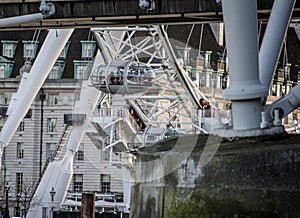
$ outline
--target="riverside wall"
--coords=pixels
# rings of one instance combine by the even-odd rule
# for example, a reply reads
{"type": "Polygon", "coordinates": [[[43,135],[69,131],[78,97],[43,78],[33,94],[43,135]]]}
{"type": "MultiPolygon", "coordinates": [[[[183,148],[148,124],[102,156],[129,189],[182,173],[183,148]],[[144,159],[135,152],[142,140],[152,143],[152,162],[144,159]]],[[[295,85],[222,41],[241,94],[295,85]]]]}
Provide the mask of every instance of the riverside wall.
{"type": "Polygon", "coordinates": [[[131,217],[155,218],[162,217],[258,217],[300,217],[300,135],[293,135],[283,134],[275,136],[264,136],[253,138],[234,139],[230,141],[216,136],[201,135],[185,136],[178,138],[169,139],[163,142],[155,144],[150,147],[144,148],[137,153],[136,173],[136,180],[132,188],[131,217]]]}

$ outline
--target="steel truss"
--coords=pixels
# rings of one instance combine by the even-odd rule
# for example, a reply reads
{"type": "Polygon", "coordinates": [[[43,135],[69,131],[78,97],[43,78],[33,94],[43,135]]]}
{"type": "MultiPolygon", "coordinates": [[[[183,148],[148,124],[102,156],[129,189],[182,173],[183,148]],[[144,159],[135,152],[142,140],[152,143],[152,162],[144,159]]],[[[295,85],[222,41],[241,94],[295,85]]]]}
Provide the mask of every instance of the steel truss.
{"type": "Polygon", "coordinates": [[[127,105],[133,108],[140,118],[147,126],[162,127],[168,126],[179,130],[186,133],[194,133],[199,130],[206,132],[199,124],[197,114],[199,108],[199,104],[195,103],[195,98],[198,103],[200,97],[205,96],[193,87],[191,82],[183,69],[178,66],[178,61],[175,55],[170,55],[170,52],[174,53],[168,39],[164,37],[166,33],[162,33],[163,27],[151,27],[129,27],[107,28],[100,28],[92,29],[95,34],[100,49],[106,62],[117,60],[132,60],[145,63],[154,69],[155,79],[152,86],[142,93],[134,94],[120,93],[126,100],[127,105]],[[114,31],[124,31],[124,36],[123,40],[113,35],[114,31]],[[107,43],[107,39],[114,41],[113,45],[107,43]],[[181,78],[184,76],[187,82],[183,83],[181,78]],[[191,95],[196,96],[193,100],[191,95]]]}

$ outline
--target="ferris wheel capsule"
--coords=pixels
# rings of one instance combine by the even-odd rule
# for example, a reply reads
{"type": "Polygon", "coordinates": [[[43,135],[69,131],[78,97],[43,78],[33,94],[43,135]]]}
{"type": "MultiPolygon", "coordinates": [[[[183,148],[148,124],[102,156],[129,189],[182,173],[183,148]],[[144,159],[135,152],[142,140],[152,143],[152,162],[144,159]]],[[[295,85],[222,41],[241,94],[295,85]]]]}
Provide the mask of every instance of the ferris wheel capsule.
{"type": "Polygon", "coordinates": [[[93,69],[90,78],[93,85],[98,89],[104,92],[115,94],[130,94],[143,92],[150,88],[153,84],[154,76],[153,69],[145,64],[141,62],[124,60],[115,60],[106,65],[105,64],[99,65],[93,69]]]}

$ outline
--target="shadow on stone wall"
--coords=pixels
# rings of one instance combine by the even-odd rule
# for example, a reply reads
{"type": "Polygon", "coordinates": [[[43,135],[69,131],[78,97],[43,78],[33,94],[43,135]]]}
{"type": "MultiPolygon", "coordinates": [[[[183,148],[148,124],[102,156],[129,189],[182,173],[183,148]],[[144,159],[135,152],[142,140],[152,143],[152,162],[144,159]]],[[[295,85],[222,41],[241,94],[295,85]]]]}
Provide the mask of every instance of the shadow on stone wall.
{"type": "MultiPolygon", "coordinates": [[[[208,136],[198,135],[197,144],[187,158],[182,160],[181,164],[173,171],[165,175],[160,179],[153,179],[145,182],[141,181],[134,184],[132,192],[134,197],[131,207],[131,217],[155,218],[160,217],[174,218],[215,217],[299,217],[300,211],[300,135],[284,135],[270,137],[265,136],[253,138],[237,139],[233,141],[223,140],[216,154],[207,165],[201,166],[199,160],[208,136]]],[[[174,158],[180,158],[189,142],[189,138],[185,138],[181,145],[184,149],[180,152],[172,151],[172,145],[178,143],[177,139],[172,139],[145,149],[137,154],[137,175],[142,171],[143,178],[154,178],[154,174],[158,171],[159,165],[151,169],[138,166],[140,162],[156,159],[168,153],[169,157],[161,162],[161,175],[174,162],[174,158]]]]}

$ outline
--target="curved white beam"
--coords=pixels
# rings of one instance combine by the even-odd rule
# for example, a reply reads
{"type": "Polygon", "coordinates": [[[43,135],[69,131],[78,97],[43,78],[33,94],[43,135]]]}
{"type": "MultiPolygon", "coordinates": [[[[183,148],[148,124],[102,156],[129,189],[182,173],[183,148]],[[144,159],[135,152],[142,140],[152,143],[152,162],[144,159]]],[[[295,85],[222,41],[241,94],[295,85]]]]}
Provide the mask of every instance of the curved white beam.
{"type": "Polygon", "coordinates": [[[8,145],[20,123],[22,121],[30,107],[35,97],[39,91],[56,61],[67,41],[71,35],[74,29],[60,29],[58,30],[50,30],[34,63],[29,73],[23,73],[22,84],[19,88],[17,92],[14,96],[16,98],[14,102],[14,109],[10,111],[10,113],[1,131],[0,136],[0,158],[4,147],[8,145]]]}
{"type": "Polygon", "coordinates": [[[265,33],[263,39],[259,54],[259,78],[262,85],[269,89],[270,87],[279,56],[288,27],[288,26],[292,13],[296,0],[288,0],[284,1],[280,0],[275,0],[272,9],[270,16],[265,33]]]}

